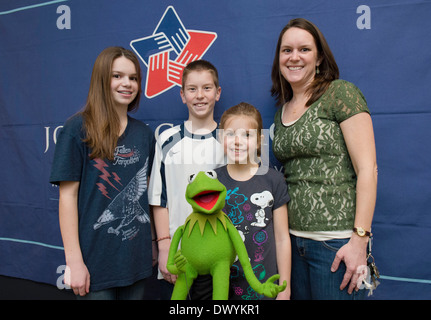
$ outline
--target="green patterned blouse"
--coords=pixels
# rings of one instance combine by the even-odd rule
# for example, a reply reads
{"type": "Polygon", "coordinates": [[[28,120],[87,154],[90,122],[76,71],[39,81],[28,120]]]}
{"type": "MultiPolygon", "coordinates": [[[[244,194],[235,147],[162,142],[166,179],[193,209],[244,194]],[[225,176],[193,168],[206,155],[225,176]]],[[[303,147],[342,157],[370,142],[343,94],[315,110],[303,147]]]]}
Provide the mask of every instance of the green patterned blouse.
{"type": "Polygon", "coordinates": [[[351,83],[343,80],[335,80],[321,97],[309,107],[303,115],[294,124],[287,126],[281,122],[282,108],[278,110],[275,116],[275,129],[273,145],[273,152],[276,157],[284,166],[285,175],[291,200],[288,204],[289,226],[292,230],[305,231],[338,231],[352,229],[354,224],[356,201],[356,175],[339,124],[353,115],[363,112],[369,113],[365,98],[358,88],[351,83]]]}

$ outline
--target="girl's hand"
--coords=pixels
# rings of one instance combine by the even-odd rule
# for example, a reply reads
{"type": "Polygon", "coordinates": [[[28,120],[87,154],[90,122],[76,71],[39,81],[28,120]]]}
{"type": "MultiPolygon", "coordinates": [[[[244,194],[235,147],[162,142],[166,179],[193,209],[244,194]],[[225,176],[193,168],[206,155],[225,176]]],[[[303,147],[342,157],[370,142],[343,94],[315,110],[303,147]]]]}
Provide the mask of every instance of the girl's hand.
{"type": "Polygon", "coordinates": [[[65,284],[70,286],[72,288],[75,295],[85,296],[89,292],[90,282],[90,275],[86,266],[83,262],[81,263],[77,263],[66,266],[65,274],[64,279],[65,284]]]}
{"type": "Polygon", "coordinates": [[[278,294],[276,300],[290,300],[290,290],[289,285],[286,289],[278,294]]]}

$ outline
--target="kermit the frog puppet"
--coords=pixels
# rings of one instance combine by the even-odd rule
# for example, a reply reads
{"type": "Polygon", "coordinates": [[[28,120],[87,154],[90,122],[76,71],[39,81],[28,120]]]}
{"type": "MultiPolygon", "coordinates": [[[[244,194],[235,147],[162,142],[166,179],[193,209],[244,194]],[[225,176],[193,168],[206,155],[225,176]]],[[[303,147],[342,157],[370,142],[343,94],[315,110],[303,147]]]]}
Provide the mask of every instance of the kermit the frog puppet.
{"type": "Polygon", "coordinates": [[[272,283],[281,277],[277,274],[269,278],[265,283],[261,283],[256,277],[251,266],[246,248],[239,233],[226,214],[222,210],[225,204],[226,188],[217,178],[215,171],[201,171],[197,174],[190,176],[185,196],[187,201],[191,204],[193,211],[186,220],[184,225],[177,229],[172,239],[166,268],[173,274],[178,275],[171,300],[185,300],[192,284],[198,275],[206,275],[211,274],[213,281],[213,300],[228,300],[230,269],[237,255],[243,267],[245,276],[251,287],[258,293],[273,298],[287,287],[286,280],[281,286],[272,283]],[[177,249],[181,240],[181,250],[177,249]]]}

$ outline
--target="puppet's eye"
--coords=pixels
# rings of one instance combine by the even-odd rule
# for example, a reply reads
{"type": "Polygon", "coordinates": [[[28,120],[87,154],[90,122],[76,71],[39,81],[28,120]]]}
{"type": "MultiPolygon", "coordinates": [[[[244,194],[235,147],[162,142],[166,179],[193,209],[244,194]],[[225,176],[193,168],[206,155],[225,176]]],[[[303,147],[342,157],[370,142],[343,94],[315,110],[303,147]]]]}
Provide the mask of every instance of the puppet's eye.
{"type": "Polygon", "coordinates": [[[205,174],[209,177],[213,179],[217,179],[217,175],[215,171],[213,170],[208,170],[210,171],[206,171],[205,174]]]}
{"type": "Polygon", "coordinates": [[[190,183],[194,181],[196,177],[196,174],[191,174],[188,179],[188,183],[190,183]]]}

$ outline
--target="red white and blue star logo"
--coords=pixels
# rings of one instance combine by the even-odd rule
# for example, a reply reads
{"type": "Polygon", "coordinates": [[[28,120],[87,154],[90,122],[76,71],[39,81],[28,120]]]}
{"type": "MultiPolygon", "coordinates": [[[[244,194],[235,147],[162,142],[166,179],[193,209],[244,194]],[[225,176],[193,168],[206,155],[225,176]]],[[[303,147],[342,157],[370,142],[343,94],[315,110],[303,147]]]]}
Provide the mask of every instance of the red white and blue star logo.
{"type": "Polygon", "coordinates": [[[187,30],[184,26],[173,7],[169,6],[164,13],[152,35],[131,41],[130,45],[139,57],[147,67],[147,73],[145,89],[144,91],[147,98],[152,98],[170,89],[175,86],[181,86],[182,74],[184,67],[189,63],[196,60],[201,59],[217,37],[216,33],[212,32],[192,30],[187,30]]]}

